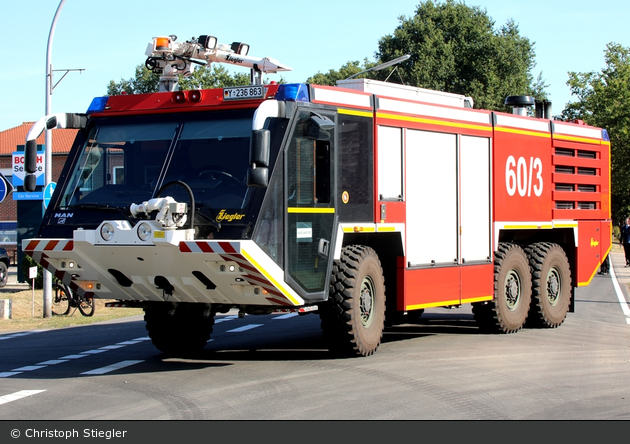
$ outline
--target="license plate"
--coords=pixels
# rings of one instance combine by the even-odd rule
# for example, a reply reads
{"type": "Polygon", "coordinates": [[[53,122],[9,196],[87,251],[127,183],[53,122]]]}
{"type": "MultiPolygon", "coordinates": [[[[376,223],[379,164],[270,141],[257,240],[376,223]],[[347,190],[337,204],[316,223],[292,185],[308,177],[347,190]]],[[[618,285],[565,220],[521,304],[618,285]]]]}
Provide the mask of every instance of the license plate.
{"type": "Polygon", "coordinates": [[[265,96],[265,88],[262,86],[249,86],[245,87],[240,87],[224,88],[224,100],[236,100],[259,99],[263,99],[265,96]]]}

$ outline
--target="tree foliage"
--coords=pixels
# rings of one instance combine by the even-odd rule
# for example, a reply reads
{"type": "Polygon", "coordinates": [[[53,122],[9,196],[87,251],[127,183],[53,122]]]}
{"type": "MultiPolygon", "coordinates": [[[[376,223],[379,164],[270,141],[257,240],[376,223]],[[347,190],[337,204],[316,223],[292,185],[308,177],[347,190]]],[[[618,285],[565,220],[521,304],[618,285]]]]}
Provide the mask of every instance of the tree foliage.
{"type": "Polygon", "coordinates": [[[135,70],[135,77],[131,78],[127,80],[123,79],[117,83],[112,80],[110,80],[107,90],[107,95],[134,94],[140,94],[154,92],[158,90],[159,76],[149,70],[143,65],[138,65],[135,70]]]}
{"type": "MultiPolygon", "coordinates": [[[[250,84],[250,77],[249,73],[230,73],[227,68],[221,65],[214,64],[209,66],[197,66],[194,70],[191,76],[186,78],[181,76],[178,81],[180,90],[203,89],[237,86],[250,84]]],[[[117,83],[111,80],[107,88],[107,95],[136,94],[155,92],[159,91],[159,74],[156,74],[148,69],[143,65],[137,65],[134,77],[127,80],[122,79],[117,83]]]]}
{"type": "Polygon", "coordinates": [[[577,97],[577,102],[569,103],[562,114],[564,119],[568,120],[579,119],[590,125],[605,128],[609,133],[611,144],[611,154],[612,216],[615,223],[621,224],[630,214],[630,52],[630,48],[613,43],[609,43],[605,50],[605,67],[599,72],[589,72],[585,73],[569,72],[569,79],[567,83],[571,90],[571,94],[577,97]]]}
{"type": "Polygon", "coordinates": [[[469,6],[460,1],[448,0],[442,3],[428,0],[418,4],[414,17],[401,16],[399,25],[392,34],[380,38],[376,54],[377,63],[365,62],[362,68],[358,62],[348,62],[338,71],[331,70],[328,74],[317,73],[307,81],[331,84],[339,78],[345,78],[366,68],[409,54],[411,58],[395,67],[361,74],[357,78],[376,78],[384,81],[389,75],[391,81],[405,83],[409,85],[470,96],[474,99],[475,107],[493,110],[512,111],[504,106],[506,96],[529,94],[541,100],[546,98],[545,83],[540,73],[535,80],[531,72],[535,65],[534,43],[519,34],[518,27],[512,19],[495,31],[495,23],[488,15],[485,9],[469,6]],[[392,75],[392,69],[397,69],[397,75],[392,75]]]}
{"type": "MultiPolygon", "coordinates": [[[[319,72],[306,80],[305,82],[320,85],[325,85],[334,86],[338,80],[343,80],[345,79],[377,65],[378,63],[370,62],[365,58],[362,65],[359,61],[350,61],[346,63],[338,70],[330,69],[327,74],[319,72]]],[[[356,77],[359,78],[376,78],[376,74],[374,71],[368,72],[356,77]]]]}

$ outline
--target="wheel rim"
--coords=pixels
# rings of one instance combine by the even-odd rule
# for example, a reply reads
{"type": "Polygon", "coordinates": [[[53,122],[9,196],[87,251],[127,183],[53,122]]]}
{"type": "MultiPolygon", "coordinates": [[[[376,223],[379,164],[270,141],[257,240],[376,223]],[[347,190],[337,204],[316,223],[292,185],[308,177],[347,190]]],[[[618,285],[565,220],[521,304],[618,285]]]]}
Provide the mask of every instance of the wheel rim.
{"type": "Polygon", "coordinates": [[[555,267],[553,267],[548,271],[546,280],[547,296],[549,303],[553,306],[557,303],[560,297],[561,285],[561,276],[559,270],[555,267]]]}
{"type": "Polygon", "coordinates": [[[521,282],[520,278],[518,274],[515,270],[510,270],[505,280],[505,290],[506,302],[509,309],[511,312],[517,308],[520,298],[521,294],[521,282]]]}
{"type": "Polygon", "coordinates": [[[373,280],[367,275],[363,280],[361,285],[359,305],[361,322],[364,327],[368,327],[372,323],[374,310],[373,311],[375,294],[375,288],[373,280]]]}

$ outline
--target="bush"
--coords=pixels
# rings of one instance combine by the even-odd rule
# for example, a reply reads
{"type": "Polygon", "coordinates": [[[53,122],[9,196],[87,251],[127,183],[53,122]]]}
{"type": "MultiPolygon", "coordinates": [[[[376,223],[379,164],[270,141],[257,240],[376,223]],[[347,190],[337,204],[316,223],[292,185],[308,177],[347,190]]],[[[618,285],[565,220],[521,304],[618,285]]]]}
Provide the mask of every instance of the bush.
{"type": "Polygon", "coordinates": [[[619,226],[616,226],[616,224],[613,228],[613,238],[620,242],[621,235],[619,226]]]}
{"type": "Polygon", "coordinates": [[[37,271],[37,275],[35,279],[35,289],[43,289],[43,267],[39,264],[34,261],[29,255],[25,255],[22,261],[22,270],[24,277],[28,284],[32,286],[32,279],[28,279],[30,267],[37,266],[38,270],[37,271]]]}

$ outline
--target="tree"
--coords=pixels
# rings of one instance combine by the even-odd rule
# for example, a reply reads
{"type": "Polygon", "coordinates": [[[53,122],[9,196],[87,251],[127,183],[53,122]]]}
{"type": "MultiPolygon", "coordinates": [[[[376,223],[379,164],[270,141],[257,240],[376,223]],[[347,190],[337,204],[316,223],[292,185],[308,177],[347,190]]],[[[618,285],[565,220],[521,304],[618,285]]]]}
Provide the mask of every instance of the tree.
{"type": "MultiPolygon", "coordinates": [[[[351,61],[346,63],[338,70],[331,69],[325,74],[319,72],[305,81],[305,82],[320,85],[325,85],[334,86],[338,80],[343,80],[356,74],[377,65],[378,63],[370,62],[365,58],[362,66],[359,61],[351,61]]],[[[375,72],[368,72],[366,73],[356,77],[358,78],[375,78],[375,72]]]]}
{"type": "Polygon", "coordinates": [[[518,26],[512,19],[495,31],[495,22],[488,15],[485,9],[475,6],[468,6],[462,2],[451,0],[439,3],[429,0],[419,4],[413,17],[400,17],[400,24],[393,33],[380,39],[377,57],[384,61],[408,54],[412,57],[400,66],[403,78],[409,83],[421,87],[471,96],[474,100],[476,108],[511,111],[504,107],[505,98],[510,95],[532,95],[539,99],[545,99],[544,84],[540,75],[535,83],[531,70],[535,67],[534,43],[519,34],[518,26]]]}
{"type": "MultiPolygon", "coordinates": [[[[223,66],[214,64],[210,66],[197,66],[190,77],[186,78],[180,76],[179,81],[179,90],[202,89],[215,88],[245,85],[250,85],[250,77],[249,73],[236,73],[232,74],[223,66]]],[[[107,95],[136,94],[155,92],[159,91],[159,75],[149,70],[143,65],[137,65],[135,72],[135,77],[127,80],[123,79],[117,83],[111,80],[107,88],[107,95]]]]}
{"type": "MultiPolygon", "coordinates": [[[[406,83],[414,86],[471,96],[477,108],[512,112],[504,106],[505,97],[512,95],[531,95],[540,100],[546,99],[545,85],[541,72],[535,80],[531,72],[535,65],[534,43],[519,34],[518,27],[512,19],[495,31],[495,23],[488,15],[485,9],[468,6],[459,1],[447,0],[443,3],[427,0],[418,5],[414,17],[401,16],[399,25],[392,34],[380,38],[376,55],[377,63],[364,62],[364,67],[374,66],[408,54],[412,58],[394,67],[399,72],[390,81],[402,80],[406,83]]],[[[348,62],[339,70],[313,76],[308,80],[329,82],[352,75],[361,70],[357,62],[348,62]]],[[[391,68],[380,71],[374,71],[356,76],[384,80],[393,73],[391,68]]]]}
{"type": "Polygon", "coordinates": [[[159,76],[146,68],[144,65],[138,65],[135,70],[135,77],[127,80],[121,79],[120,83],[116,83],[112,80],[110,80],[107,90],[107,95],[119,95],[124,93],[129,94],[140,94],[158,91],[159,76]]]}
{"type": "Polygon", "coordinates": [[[614,223],[621,224],[630,213],[630,48],[613,43],[606,45],[605,60],[606,67],[598,73],[594,72],[581,73],[569,72],[569,78],[567,82],[572,94],[578,98],[578,102],[568,103],[561,116],[567,120],[579,119],[590,125],[605,128],[609,134],[611,145],[611,173],[612,215],[614,223]]]}

